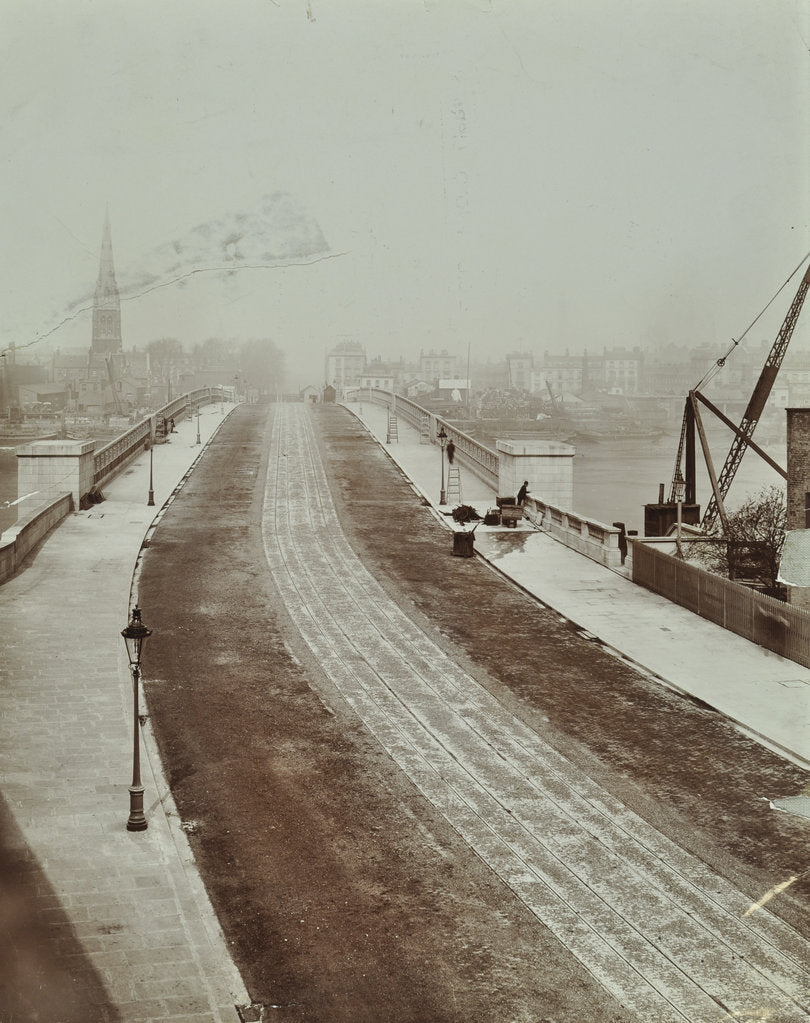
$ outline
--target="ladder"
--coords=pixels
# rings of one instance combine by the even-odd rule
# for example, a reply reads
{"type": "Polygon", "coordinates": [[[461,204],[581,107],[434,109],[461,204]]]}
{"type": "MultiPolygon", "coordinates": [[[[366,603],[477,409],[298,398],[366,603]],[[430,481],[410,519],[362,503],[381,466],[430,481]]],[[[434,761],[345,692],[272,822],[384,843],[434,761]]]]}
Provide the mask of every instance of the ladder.
{"type": "Polygon", "coordinates": [[[426,415],[421,417],[420,426],[420,444],[431,444],[430,429],[430,421],[429,416],[426,415]]]}
{"type": "Polygon", "coordinates": [[[388,422],[386,443],[390,444],[394,442],[398,442],[398,423],[397,418],[389,409],[388,418],[388,422]]]}
{"type": "Polygon", "coordinates": [[[455,464],[448,466],[447,499],[449,505],[458,505],[463,504],[462,489],[460,467],[455,464]]]}

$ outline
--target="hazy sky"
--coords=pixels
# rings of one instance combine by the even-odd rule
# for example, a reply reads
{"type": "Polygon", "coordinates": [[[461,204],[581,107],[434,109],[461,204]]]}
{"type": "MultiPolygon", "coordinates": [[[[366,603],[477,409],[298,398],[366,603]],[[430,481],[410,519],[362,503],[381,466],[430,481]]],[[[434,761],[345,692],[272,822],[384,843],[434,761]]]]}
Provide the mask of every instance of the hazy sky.
{"type": "MultiPolygon", "coordinates": [[[[810,249],[808,86],[810,7],[805,0],[551,0],[194,0],[0,1],[3,146],[0,161],[0,221],[4,246],[0,347],[39,340],[30,351],[90,343],[90,314],[76,312],[95,284],[105,205],[109,203],[116,271],[131,287],[121,312],[126,347],[170,335],[188,344],[210,337],[271,337],[288,352],[293,384],[321,383],[324,350],[339,340],[354,339],[384,357],[436,348],[495,360],[511,349],[597,351],[602,345],[707,342],[721,350],[740,334],[810,249]],[[252,268],[222,275],[221,233],[234,223],[245,224],[252,268]],[[284,194],[284,214],[269,226],[260,214],[265,196],[284,194]],[[139,296],[137,282],[149,275],[159,284],[183,276],[183,259],[196,275],[139,296]],[[276,243],[285,230],[292,239],[285,258],[276,243]],[[164,257],[173,245],[179,259],[171,267],[164,257]]],[[[774,310],[777,327],[798,284],[797,279],[774,310]]],[[[754,337],[771,337],[774,328],[765,322],[754,337]]],[[[810,336],[802,325],[793,345],[810,336]]]]}

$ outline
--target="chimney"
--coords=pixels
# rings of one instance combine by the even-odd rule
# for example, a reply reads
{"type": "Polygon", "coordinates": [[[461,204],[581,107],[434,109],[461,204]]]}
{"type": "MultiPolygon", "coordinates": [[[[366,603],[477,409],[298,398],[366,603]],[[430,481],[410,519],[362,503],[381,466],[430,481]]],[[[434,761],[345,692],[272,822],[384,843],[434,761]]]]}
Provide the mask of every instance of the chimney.
{"type": "Polygon", "coordinates": [[[787,416],[787,513],[786,530],[810,529],[810,408],[787,408],[786,412],[787,416]]]}

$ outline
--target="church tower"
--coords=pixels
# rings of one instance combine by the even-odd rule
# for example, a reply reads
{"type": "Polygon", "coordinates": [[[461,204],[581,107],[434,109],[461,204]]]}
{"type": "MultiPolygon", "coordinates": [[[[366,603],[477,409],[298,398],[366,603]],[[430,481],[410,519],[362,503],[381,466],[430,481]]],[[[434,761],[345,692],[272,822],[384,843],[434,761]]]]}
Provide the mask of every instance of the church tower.
{"type": "Polygon", "coordinates": [[[115,277],[108,210],[105,215],[100,260],[99,273],[94,297],[91,353],[107,355],[122,350],[120,307],[119,293],[115,277]]]}

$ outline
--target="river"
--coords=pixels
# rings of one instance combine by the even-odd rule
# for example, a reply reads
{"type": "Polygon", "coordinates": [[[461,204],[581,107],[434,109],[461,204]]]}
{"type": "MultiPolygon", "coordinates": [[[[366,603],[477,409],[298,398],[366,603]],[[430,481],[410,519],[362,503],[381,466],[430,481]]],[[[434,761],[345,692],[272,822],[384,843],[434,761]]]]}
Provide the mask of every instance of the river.
{"type": "MultiPolygon", "coordinates": [[[[643,533],[644,504],[657,502],[659,485],[663,482],[668,496],[677,446],[677,435],[667,435],[655,441],[610,441],[577,443],[574,461],[574,493],[573,508],[578,514],[610,524],[620,520],[629,528],[643,533]]],[[[728,504],[731,509],[737,506],[747,497],[772,484],[784,487],[784,480],[752,452],[748,452],[743,459],[729,493],[728,504]]],[[[13,448],[0,447],[0,533],[15,522],[19,511],[25,509],[25,504],[5,505],[18,499],[16,457],[13,448]]],[[[710,434],[717,472],[721,466],[731,439],[731,432],[721,427],[710,434]]],[[[701,455],[698,451],[698,502],[704,507],[711,492],[701,455]]],[[[786,459],[784,444],[765,447],[778,463],[784,465],[786,459]]]]}
{"type": "MultiPolygon", "coordinates": [[[[580,514],[610,524],[616,521],[623,521],[628,529],[636,529],[643,535],[645,503],[658,503],[659,484],[665,484],[665,500],[669,496],[678,441],[677,435],[666,435],[656,441],[605,441],[598,443],[577,443],[574,461],[574,510],[580,514]]],[[[784,480],[752,451],[745,454],[729,490],[726,505],[731,511],[767,486],[777,485],[784,489],[784,480]]],[[[712,492],[701,452],[697,449],[697,502],[704,509],[712,492]]],[[[716,473],[720,471],[731,441],[731,433],[724,429],[713,438],[711,447],[716,473]]],[[[787,458],[785,451],[772,446],[765,449],[783,467],[787,458]]]]}

